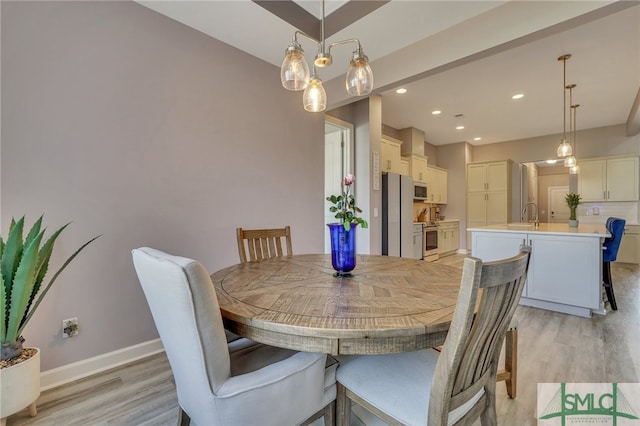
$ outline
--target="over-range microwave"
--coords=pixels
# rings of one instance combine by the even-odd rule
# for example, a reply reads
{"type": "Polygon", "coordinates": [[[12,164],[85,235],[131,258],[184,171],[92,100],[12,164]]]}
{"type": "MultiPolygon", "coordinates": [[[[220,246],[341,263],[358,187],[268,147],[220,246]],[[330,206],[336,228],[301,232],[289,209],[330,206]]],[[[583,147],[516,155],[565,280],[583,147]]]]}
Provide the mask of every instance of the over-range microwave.
{"type": "Polygon", "coordinates": [[[427,188],[425,184],[418,182],[414,182],[414,200],[427,200],[427,188]]]}

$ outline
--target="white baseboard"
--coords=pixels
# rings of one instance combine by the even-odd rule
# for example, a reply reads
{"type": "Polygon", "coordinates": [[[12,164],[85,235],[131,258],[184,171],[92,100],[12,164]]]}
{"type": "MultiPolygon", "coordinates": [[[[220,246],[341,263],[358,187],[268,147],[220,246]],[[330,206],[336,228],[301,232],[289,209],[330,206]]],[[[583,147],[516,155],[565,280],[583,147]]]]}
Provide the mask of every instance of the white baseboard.
{"type": "Polygon", "coordinates": [[[41,391],[43,391],[77,380],[135,361],[164,351],[160,338],[149,341],[83,360],[42,372],[41,373],[41,391]]]}
{"type": "Polygon", "coordinates": [[[465,255],[470,254],[470,251],[465,249],[458,249],[456,253],[458,254],[462,254],[465,255]]]}

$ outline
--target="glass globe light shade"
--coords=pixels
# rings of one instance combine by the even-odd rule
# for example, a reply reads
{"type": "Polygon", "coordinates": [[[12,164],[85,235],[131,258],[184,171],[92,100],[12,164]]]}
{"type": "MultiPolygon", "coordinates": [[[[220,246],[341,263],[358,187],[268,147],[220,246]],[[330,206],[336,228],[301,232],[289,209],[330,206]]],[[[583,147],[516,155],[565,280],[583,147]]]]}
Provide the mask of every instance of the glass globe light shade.
{"type": "Polygon", "coordinates": [[[563,138],[557,150],[557,156],[561,157],[565,157],[571,155],[572,153],[572,148],[567,139],[563,138]]]}
{"type": "Polygon", "coordinates": [[[309,67],[304,57],[304,52],[299,43],[293,41],[285,51],[285,56],[281,68],[281,81],[284,88],[288,90],[297,91],[304,90],[308,85],[310,73],[309,71],[309,67]]]}
{"type": "Polygon", "coordinates": [[[564,167],[573,167],[577,165],[576,158],[572,155],[568,155],[570,156],[565,157],[564,162],[564,167]]]}
{"type": "Polygon", "coordinates": [[[372,70],[369,64],[367,56],[362,53],[361,49],[354,52],[349,68],[346,74],[346,90],[350,95],[359,96],[366,95],[372,92],[374,83],[372,70]]]}
{"type": "Polygon", "coordinates": [[[320,112],[326,110],[327,97],[321,80],[314,74],[311,79],[303,94],[303,103],[305,111],[314,112],[320,112]]]}
{"type": "Polygon", "coordinates": [[[574,175],[580,174],[579,173],[579,167],[577,164],[569,168],[569,174],[574,175]]]}

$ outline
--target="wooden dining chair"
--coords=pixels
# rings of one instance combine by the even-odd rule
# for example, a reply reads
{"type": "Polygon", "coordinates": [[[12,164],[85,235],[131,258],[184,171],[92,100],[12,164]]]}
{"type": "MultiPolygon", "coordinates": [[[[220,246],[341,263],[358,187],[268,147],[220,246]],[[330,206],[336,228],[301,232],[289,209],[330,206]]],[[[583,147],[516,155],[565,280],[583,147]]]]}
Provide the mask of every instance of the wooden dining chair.
{"type": "MultiPolygon", "coordinates": [[[[514,315],[505,336],[504,346],[505,348],[504,367],[497,371],[496,379],[499,383],[504,380],[507,394],[510,398],[515,399],[517,395],[517,382],[518,368],[517,359],[518,355],[517,351],[518,343],[518,323],[517,316],[514,315]]],[[[441,346],[433,348],[441,353],[442,348],[441,346]]]]}
{"type": "Polygon", "coordinates": [[[460,290],[453,318],[441,353],[432,349],[385,355],[358,356],[345,359],[338,368],[337,424],[346,426],[350,423],[352,401],[365,410],[359,416],[372,414],[390,424],[441,426],[448,425],[471,425],[479,418],[483,425],[497,425],[497,418],[495,404],[496,377],[502,344],[524,287],[529,264],[530,247],[524,245],[517,256],[499,261],[484,263],[478,258],[465,258],[460,290]]]}
{"type": "Polygon", "coordinates": [[[505,381],[507,395],[513,399],[517,396],[517,365],[518,329],[518,321],[516,316],[514,314],[506,334],[504,343],[505,349],[504,368],[498,370],[497,375],[497,382],[505,381]]]}
{"type": "Polygon", "coordinates": [[[254,262],[258,262],[271,257],[281,257],[287,255],[292,255],[292,247],[290,225],[283,228],[267,229],[255,229],[251,230],[240,228],[236,229],[237,234],[238,252],[241,263],[254,262]]]}

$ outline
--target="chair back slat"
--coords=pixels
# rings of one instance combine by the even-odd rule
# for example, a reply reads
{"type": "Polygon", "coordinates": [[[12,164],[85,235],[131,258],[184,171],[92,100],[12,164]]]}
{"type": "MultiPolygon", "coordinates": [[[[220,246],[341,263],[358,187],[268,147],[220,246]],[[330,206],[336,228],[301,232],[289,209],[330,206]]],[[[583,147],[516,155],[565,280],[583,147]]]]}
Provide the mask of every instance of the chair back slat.
{"type": "Polygon", "coordinates": [[[252,262],[258,262],[271,257],[281,257],[287,255],[292,255],[291,233],[289,225],[283,228],[247,230],[242,228],[237,228],[237,238],[239,257],[241,263],[252,262]]]}
{"type": "Polygon", "coordinates": [[[520,254],[508,259],[483,264],[481,260],[476,258],[465,259],[458,303],[447,337],[435,369],[429,404],[429,424],[446,424],[450,412],[466,403],[478,394],[482,395],[463,418],[471,420],[487,403],[487,399],[495,394],[495,380],[502,343],[518,304],[524,285],[529,264],[530,247],[523,245],[520,254]]]}

